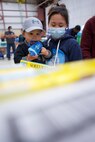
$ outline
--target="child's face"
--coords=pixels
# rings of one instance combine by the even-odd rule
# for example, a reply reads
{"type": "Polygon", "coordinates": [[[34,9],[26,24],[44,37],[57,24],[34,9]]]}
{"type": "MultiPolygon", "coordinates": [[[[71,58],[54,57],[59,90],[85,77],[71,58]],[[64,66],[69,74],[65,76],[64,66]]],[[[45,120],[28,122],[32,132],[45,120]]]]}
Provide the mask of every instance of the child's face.
{"type": "Polygon", "coordinates": [[[56,15],[52,15],[50,20],[49,23],[49,27],[61,28],[62,27],[66,28],[67,26],[65,18],[59,14],[54,14],[56,15]]]}
{"type": "Polygon", "coordinates": [[[42,36],[42,31],[40,30],[34,30],[30,32],[26,32],[25,30],[24,36],[27,42],[30,42],[31,40],[36,41],[40,41],[42,36]]]}

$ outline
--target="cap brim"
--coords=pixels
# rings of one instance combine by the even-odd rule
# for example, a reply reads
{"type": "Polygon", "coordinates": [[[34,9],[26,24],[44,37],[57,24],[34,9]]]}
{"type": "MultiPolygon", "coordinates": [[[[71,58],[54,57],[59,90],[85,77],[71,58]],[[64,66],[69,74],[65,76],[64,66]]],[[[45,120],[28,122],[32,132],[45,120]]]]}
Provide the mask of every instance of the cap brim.
{"type": "Polygon", "coordinates": [[[24,31],[29,32],[30,32],[34,30],[39,30],[44,31],[42,28],[38,27],[31,27],[29,28],[24,31]]]}

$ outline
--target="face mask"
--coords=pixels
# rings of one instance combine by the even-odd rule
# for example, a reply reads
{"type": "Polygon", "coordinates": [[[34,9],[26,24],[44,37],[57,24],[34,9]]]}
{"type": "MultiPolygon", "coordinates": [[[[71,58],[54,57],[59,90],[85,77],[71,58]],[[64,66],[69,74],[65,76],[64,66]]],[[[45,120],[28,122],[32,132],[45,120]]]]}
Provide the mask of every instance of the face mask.
{"type": "Polygon", "coordinates": [[[52,36],[52,38],[57,39],[61,38],[65,33],[66,31],[64,27],[60,28],[52,28],[54,27],[48,29],[48,34],[52,36]]]}

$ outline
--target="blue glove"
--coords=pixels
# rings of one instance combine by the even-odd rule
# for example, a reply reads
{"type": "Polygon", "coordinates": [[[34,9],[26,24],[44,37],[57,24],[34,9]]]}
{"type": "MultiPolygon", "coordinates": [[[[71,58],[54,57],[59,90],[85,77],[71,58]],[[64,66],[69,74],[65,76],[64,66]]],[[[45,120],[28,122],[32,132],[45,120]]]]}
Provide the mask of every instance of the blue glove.
{"type": "Polygon", "coordinates": [[[30,46],[28,50],[31,56],[35,56],[39,54],[43,46],[41,42],[39,41],[35,42],[32,46],[30,46]]]}

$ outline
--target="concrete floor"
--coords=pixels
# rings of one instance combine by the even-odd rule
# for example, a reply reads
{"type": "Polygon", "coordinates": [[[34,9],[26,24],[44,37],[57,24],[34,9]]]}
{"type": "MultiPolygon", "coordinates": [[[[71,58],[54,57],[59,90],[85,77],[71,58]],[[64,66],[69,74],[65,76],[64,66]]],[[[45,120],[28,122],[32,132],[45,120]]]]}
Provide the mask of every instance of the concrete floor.
{"type": "Polygon", "coordinates": [[[3,65],[10,65],[8,66],[14,65],[13,54],[11,57],[11,60],[8,60],[6,57],[3,59],[0,58],[0,66],[3,65]]]}

